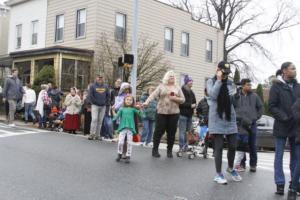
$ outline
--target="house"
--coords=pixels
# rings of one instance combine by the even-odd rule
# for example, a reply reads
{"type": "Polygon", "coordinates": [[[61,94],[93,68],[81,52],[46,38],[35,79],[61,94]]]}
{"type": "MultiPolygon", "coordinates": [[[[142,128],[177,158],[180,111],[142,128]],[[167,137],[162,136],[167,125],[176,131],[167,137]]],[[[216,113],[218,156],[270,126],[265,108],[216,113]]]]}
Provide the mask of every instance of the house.
{"type": "MultiPolygon", "coordinates": [[[[78,0],[74,1],[70,0],[49,0],[45,3],[46,0],[11,0],[6,4],[11,6],[12,15],[15,15],[14,11],[16,7],[31,7],[35,5],[27,6],[30,4],[43,4],[42,9],[47,10],[47,17],[39,15],[44,19],[46,18],[45,39],[44,48],[42,45],[37,48],[31,48],[27,44],[26,40],[31,40],[30,35],[25,36],[24,34],[18,35],[18,26],[21,22],[11,23],[11,32],[17,33],[13,39],[10,39],[10,54],[13,59],[14,67],[25,66],[23,62],[31,71],[27,73],[31,77],[30,82],[42,64],[38,64],[38,59],[45,60],[52,60],[48,62],[53,65],[56,73],[57,85],[63,89],[67,89],[74,85],[80,88],[84,88],[93,79],[95,74],[99,72],[98,58],[101,50],[97,44],[103,33],[107,34],[109,41],[117,43],[121,43],[125,41],[131,41],[133,22],[133,0],[78,0]],[[24,40],[24,48],[22,45],[18,50],[18,36],[24,40]]],[[[158,49],[163,52],[171,67],[175,71],[178,81],[178,85],[182,83],[184,75],[188,74],[192,76],[194,80],[194,90],[198,98],[202,97],[206,79],[214,74],[217,63],[223,58],[223,32],[214,27],[192,20],[190,14],[184,11],[174,8],[169,5],[156,0],[140,0],[139,4],[139,36],[144,36],[158,43],[158,49]]],[[[27,24],[32,23],[32,18],[27,20],[27,24]]],[[[22,14],[30,14],[23,9],[22,14]]],[[[112,67],[111,71],[116,70],[112,67]]]]}
{"type": "Polygon", "coordinates": [[[9,8],[1,4],[0,5],[0,82],[2,85],[3,80],[6,76],[8,72],[8,68],[11,67],[11,60],[9,57],[7,50],[8,50],[8,46],[9,20],[9,8]]]}

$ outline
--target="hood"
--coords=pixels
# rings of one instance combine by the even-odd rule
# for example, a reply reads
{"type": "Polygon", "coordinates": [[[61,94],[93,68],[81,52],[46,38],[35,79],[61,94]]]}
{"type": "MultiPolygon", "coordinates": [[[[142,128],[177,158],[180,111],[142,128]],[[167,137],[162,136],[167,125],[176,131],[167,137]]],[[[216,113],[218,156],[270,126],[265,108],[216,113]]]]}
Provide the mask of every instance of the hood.
{"type": "Polygon", "coordinates": [[[276,77],[275,76],[271,79],[271,83],[273,84],[278,83],[284,83],[285,84],[286,83],[283,79],[281,75],[279,75],[276,77]]]}
{"type": "Polygon", "coordinates": [[[119,92],[119,94],[117,95],[119,95],[123,94],[125,89],[127,88],[131,88],[129,89],[132,90],[132,88],[130,84],[126,82],[123,82],[121,85],[119,92]]]}

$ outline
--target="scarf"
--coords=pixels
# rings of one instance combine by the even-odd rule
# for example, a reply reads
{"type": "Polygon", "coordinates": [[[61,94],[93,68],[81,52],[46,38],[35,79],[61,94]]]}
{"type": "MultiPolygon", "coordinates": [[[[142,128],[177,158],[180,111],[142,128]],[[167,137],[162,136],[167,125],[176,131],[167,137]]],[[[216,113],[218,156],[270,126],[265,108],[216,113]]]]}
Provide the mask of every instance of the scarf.
{"type": "Polygon", "coordinates": [[[230,98],[228,89],[227,84],[227,79],[223,80],[222,81],[222,86],[221,86],[219,94],[217,98],[217,112],[220,118],[223,119],[223,114],[225,111],[225,118],[227,121],[231,121],[231,100],[230,98]]]}

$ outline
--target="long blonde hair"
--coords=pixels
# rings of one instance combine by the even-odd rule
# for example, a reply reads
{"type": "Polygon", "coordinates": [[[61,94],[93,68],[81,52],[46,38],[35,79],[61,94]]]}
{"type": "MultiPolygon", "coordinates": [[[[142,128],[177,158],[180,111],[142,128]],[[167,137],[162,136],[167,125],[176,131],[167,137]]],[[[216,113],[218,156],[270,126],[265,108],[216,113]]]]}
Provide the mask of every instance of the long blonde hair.
{"type": "Polygon", "coordinates": [[[176,76],[173,70],[169,70],[171,71],[167,71],[162,80],[162,83],[166,85],[167,83],[168,85],[168,82],[171,76],[174,76],[174,85],[178,84],[177,83],[176,80],[176,76]]]}

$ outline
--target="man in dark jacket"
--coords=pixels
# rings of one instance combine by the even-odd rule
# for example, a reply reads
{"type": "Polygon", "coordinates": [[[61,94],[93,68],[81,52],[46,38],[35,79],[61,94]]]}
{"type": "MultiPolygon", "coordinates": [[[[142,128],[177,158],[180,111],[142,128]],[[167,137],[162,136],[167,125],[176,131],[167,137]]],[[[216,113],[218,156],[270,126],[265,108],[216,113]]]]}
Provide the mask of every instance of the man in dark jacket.
{"type": "MultiPolygon", "coordinates": [[[[237,119],[239,130],[243,130],[249,128],[250,131],[244,131],[247,133],[249,132],[248,138],[250,158],[250,172],[256,172],[257,159],[256,140],[257,127],[256,122],[263,114],[263,105],[261,100],[259,96],[252,91],[251,79],[242,79],[241,84],[242,88],[238,92],[236,96],[235,108],[236,110],[237,119]]],[[[246,153],[243,160],[240,164],[245,167],[246,153]]]]}
{"type": "Polygon", "coordinates": [[[179,125],[179,140],[180,152],[187,142],[186,139],[186,133],[191,130],[192,126],[192,118],[194,111],[196,107],[196,100],[195,95],[191,88],[192,88],[193,82],[192,78],[190,76],[186,75],[184,79],[184,84],[181,89],[185,97],[185,102],[179,106],[180,110],[179,125]]]}
{"type": "Polygon", "coordinates": [[[292,113],[291,106],[295,103],[296,99],[300,97],[300,87],[296,80],[296,68],[294,64],[290,62],[284,62],[281,67],[282,76],[277,77],[279,81],[273,82],[270,92],[269,99],[269,109],[275,119],[273,131],[273,135],[275,136],[275,150],[274,173],[275,182],[277,186],[276,194],[283,195],[284,193],[285,178],[283,170],[282,162],[286,140],[289,139],[291,159],[290,160],[290,172],[292,177],[294,171],[296,159],[295,154],[295,140],[294,133],[293,129],[295,124],[292,113]]]}
{"type": "Polygon", "coordinates": [[[14,121],[15,112],[16,112],[17,101],[21,100],[23,96],[24,92],[21,82],[18,77],[18,70],[16,69],[12,69],[11,72],[11,76],[7,77],[5,81],[3,91],[3,102],[6,102],[7,100],[9,107],[9,113],[8,122],[9,126],[15,126],[14,121]]]}
{"type": "Polygon", "coordinates": [[[95,140],[100,139],[100,132],[102,127],[102,123],[104,118],[107,107],[109,107],[110,103],[110,95],[109,88],[104,83],[104,78],[101,74],[96,77],[96,82],[90,86],[89,90],[89,94],[88,94],[91,105],[91,111],[92,119],[91,123],[90,134],[88,138],[90,140],[95,140]]]}

